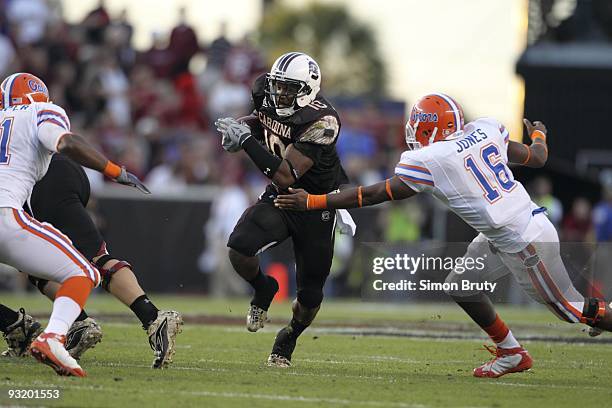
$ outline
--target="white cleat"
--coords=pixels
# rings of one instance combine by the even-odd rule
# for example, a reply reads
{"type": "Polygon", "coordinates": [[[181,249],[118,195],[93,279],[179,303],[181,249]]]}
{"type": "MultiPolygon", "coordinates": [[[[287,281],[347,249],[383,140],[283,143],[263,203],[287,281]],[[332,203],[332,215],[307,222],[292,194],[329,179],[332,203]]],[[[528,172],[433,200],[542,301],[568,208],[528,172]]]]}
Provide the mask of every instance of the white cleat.
{"type": "Polygon", "coordinates": [[[247,314],[246,323],[247,330],[251,332],[255,332],[264,327],[265,323],[270,321],[267,316],[267,311],[259,307],[254,305],[250,305],[249,309],[247,314]]]}
{"type": "Polygon", "coordinates": [[[288,368],[292,365],[290,360],[285,357],[272,353],[268,358],[267,362],[267,366],[271,367],[288,368]]]}
{"type": "Polygon", "coordinates": [[[520,372],[528,370],[532,367],[533,361],[527,350],[519,347],[508,349],[499,348],[484,346],[488,351],[496,357],[488,362],[474,369],[473,374],[476,377],[493,378],[497,378],[506,374],[520,372]]]}
{"type": "Polygon", "coordinates": [[[61,376],[69,376],[86,377],[86,373],[79,365],[76,360],[72,358],[64,346],[66,340],[65,336],[53,333],[44,333],[39,336],[32,343],[30,350],[33,357],[40,362],[49,366],[54,369],[57,374],[61,376]]]}
{"type": "Polygon", "coordinates": [[[149,336],[149,342],[151,347],[154,352],[154,360],[152,364],[152,368],[159,369],[167,368],[172,363],[175,350],[175,343],[176,337],[182,330],[183,321],[182,316],[179,312],[173,311],[159,311],[157,319],[148,327],[147,332],[149,336]]]}
{"type": "Polygon", "coordinates": [[[101,341],[103,335],[100,327],[95,320],[89,317],[81,321],[75,321],[70,328],[66,336],[66,349],[74,359],[79,360],[85,351],[95,347],[95,345],[101,341]]]}

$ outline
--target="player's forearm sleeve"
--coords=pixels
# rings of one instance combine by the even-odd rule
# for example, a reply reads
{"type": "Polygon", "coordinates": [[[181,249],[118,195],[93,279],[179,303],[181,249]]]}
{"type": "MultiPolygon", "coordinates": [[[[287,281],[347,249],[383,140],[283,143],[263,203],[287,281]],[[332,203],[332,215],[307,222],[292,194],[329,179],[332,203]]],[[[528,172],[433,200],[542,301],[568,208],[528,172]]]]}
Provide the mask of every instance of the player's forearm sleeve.
{"type": "Polygon", "coordinates": [[[267,150],[253,137],[248,137],[242,144],[243,149],[264,175],[271,179],[272,179],[274,175],[282,163],[282,159],[278,158],[267,150]]]}

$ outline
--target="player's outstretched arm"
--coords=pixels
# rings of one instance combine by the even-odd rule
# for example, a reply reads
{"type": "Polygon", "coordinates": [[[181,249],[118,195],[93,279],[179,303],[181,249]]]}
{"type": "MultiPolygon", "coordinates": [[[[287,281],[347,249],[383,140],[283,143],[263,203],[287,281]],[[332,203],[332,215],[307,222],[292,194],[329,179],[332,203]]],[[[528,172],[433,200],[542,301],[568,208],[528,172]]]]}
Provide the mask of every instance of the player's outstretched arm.
{"type": "Polygon", "coordinates": [[[333,209],[352,208],[375,205],[386,201],[406,199],[418,193],[410,188],[396,176],[384,181],[365,187],[361,186],[354,188],[349,188],[336,193],[332,193],[321,195],[315,195],[309,194],[302,189],[289,189],[292,194],[286,195],[279,195],[274,202],[276,207],[287,210],[304,210],[333,209]]]}
{"type": "Polygon", "coordinates": [[[548,157],[548,150],[546,142],[547,129],[542,122],[536,121],[532,124],[526,117],[523,121],[525,126],[532,141],[531,145],[528,146],[525,144],[510,141],[508,145],[508,160],[512,163],[534,168],[539,168],[544,166],[548,157]]]}
{"type": "Polygon", "coordinates": [[[94,148],[82,136],[71,133],[65,133],[59,140],[57,144],[57,151],[64,154],[78,163],[86,167],[99,171],[116,182],[136,188],[146,194],[150,194],[148,188],[134,175],[126,171],[126,169],[115,164],[94,148]]]}

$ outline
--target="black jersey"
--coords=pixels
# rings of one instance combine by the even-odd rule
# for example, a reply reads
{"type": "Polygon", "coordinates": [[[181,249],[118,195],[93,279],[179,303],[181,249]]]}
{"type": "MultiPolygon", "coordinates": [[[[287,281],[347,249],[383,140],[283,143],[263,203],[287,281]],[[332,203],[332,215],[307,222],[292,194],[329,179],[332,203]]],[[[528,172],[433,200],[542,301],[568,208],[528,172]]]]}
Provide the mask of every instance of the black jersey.
{"type": "Polygon", "coordinates": [[[53,155],[46,175],[35,185],[29,202],[30,212],[37,220],[50,223],[68,236],[76,248],[90,260],[99,254],[100,250],[105,247],[103,239],[86,208],[90,197],[90,183],[82,167],[65,156],[58,153],[53,155]]]}
{"type": "Polygon", "coordinates": [[[313,166],[292,185],[293,188],[302,188],[313,194],[325,194],[337,189],[340,185],[348,183],[348,178],[340,162],[336,149],[336,145],[341,124],[338,113],[333,107],[320,93],[312,103],[296,111],[292,116],[278,116],[275,109],[268,105],[264,91],[265,81],[265,75],[261,75],[254,83],[252,94],[255,108],[261,127],[252,130],[253,134],[276,156],[283,158],[286,148],[291,144],[299,151],[313,161],[313,166]]]}
{"type": "Polygon", "coordinates": [[[90,183],[82,167],[62,154],[54,154],[50,163],[48,171],[45,175],[39,182],[35,184],[30,200],[30,206],[36,218],[44,220],[48,219],[52,213],[66,201],[72,198],[78,199],[85,208],[90,198],[90,183]]]}

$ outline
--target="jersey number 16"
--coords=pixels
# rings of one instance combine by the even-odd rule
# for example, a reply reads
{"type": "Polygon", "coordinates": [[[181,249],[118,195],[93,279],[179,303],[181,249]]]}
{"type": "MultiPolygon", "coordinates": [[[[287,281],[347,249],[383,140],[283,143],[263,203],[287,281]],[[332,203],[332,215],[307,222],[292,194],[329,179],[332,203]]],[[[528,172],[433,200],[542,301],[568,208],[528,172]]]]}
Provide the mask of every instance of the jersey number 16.
{"type": "Polygon", "coordinates": [[[502,160],[498,147],[494,144],[489,144],[481,149],[480,157],[486,168],[490,173],[486,174],[481,170],[473,156],[470,154],[465,159],[465,167],[476,180],[483,190],[485,198],[491,203],[496,202],[501,196],[500,189],[505,192],[511,192],[517,184],[512,178],[510,171],[502,160]]]}

